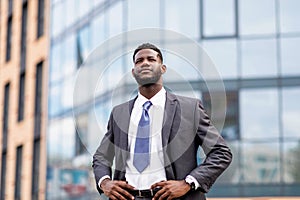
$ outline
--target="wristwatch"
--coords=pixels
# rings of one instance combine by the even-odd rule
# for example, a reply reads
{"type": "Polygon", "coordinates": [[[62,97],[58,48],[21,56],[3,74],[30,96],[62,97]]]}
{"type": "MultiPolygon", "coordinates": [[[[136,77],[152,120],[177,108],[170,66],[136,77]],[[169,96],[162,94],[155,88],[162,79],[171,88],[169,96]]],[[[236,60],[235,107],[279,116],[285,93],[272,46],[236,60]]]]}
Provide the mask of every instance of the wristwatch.
{"type": "Polygon", "coordinates": [[[195,191],[195,183],[193,181],[186,179],[185,178],[185,182],[190,185],[190,189],[191,187],[190,191],[195,191]]]}

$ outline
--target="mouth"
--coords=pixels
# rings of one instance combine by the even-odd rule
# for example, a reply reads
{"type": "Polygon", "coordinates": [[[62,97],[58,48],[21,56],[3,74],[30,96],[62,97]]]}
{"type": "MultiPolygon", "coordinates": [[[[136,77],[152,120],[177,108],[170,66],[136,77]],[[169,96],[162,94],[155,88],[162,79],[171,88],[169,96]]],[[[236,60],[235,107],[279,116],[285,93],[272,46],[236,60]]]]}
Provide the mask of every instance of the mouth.
{"type": "Polygon", "coordinates": [[[148,73],[153,71],[149,69],[148,69],[143,69],[139,72],[142,73],[148,73]]]}

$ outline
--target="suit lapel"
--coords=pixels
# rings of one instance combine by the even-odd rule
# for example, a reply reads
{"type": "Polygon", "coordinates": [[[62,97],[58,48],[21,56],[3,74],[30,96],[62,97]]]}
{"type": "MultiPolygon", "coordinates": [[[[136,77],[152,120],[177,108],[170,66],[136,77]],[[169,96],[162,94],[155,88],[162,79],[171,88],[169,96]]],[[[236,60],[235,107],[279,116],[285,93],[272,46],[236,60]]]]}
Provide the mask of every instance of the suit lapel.
{"type": "Polygon", "coordinates": [[[171,93],[167,92],[166,95],[166,100],[164,116],[163,120],[162,137],[162,146],[165,147],[168,143],[170,136],[172,126],[174,118],[177,105],[177,99],[175,95],[171,93]]]}

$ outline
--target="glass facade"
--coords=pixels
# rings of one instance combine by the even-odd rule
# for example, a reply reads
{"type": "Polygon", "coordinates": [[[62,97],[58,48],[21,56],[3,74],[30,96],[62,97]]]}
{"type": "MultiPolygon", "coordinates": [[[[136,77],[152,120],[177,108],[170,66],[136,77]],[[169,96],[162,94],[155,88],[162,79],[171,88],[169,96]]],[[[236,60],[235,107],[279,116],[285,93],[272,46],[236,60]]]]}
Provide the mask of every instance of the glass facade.
{"type": "MultiPolygon", "coordinates": [[[[109,115],[113,106],[127,100],[136,94],[135,81],[131,76],[132,60],[132,52],[125,52],[107,66],[98,66],[104,68],[95,92],[95,104],[82,92],[82,99],[74,101],[72,97],[78,69],[97,47],[111,49],[102,45],[109,39],[121,33],[143,28],[155,28],[168,29],[187,36],[202,46],[214,63],[224,83],[226,91],[226,116],[224,126],[220,131],[233,151],[234,157],[232,164],[214,185],[208,195],[212,197],[275,196],[300,196],[299,154],[300,150],[300,106],[300,62],[298,54],[300,45],[299,0],[228,0],[224,1],[208,0],[173,1],[109,0],[51,0],[51,43],[50,54],[48,114],[49,119],[47,135],[47,160],[47,199],[97,199],[98,194],[94,187],[94,178],[91,169],[92,155],[95,151],[105,131],[109,115]]],[[[216,94],[220,91],[207,91],[205,82],[188,60],[170,51],[164,50],[164,59],[169,69],[165,77],[166,86],[175,93],[200,98],[208,112],[211,113],[211,92],[216,94]],[[182,84],[181,80],[187,81],[191,87],[182,84]]],[[[171,43],[175,47],[184,42],[176,38],[162,38],[165,42],[171,43]]],[[[125,49],[130,45],[126,35],[119,47],[125,49]]],[[[112,52],[107,52],[97,59],[107,60],[112,52]]],[[[223,121],[216,116],[213,121],[218,128],[223,121]]],[[[214,81],[216,77],[208,74],[207,81],[214,81]]],[[[216,113],[222,114],[223,110],[216,107],[216,113]]],[[[89,80],[85,80],[85,87],[89,87],[89,80]]],[[[189,52],[197,57],[197,52],[189,52]]]]}

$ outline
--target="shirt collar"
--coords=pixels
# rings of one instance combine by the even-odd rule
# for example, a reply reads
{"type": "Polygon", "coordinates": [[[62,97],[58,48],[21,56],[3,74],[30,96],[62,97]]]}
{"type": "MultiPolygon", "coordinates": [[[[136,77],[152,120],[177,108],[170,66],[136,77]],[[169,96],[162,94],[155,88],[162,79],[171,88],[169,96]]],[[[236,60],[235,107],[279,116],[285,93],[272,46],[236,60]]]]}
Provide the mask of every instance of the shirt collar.
{"type": "MultiPolygon", "coordinates": [[[[163,86],[162,89],[150,99],[150,100],[152,104],[152,105],[157,106],[161,106],[163,107],[165,103],[166,95],[166,91],[163,86]]],[[[143,94],[138,93],[138,96],[135,102],[135,105],[139,107],[143,107],[142,106],[146,101],[150,101],[147,98],[142,95],[143,94]]]]}

